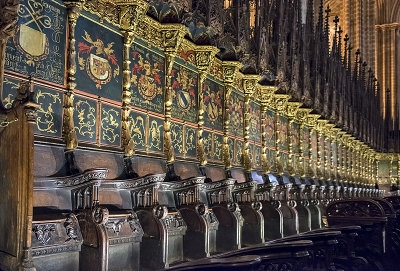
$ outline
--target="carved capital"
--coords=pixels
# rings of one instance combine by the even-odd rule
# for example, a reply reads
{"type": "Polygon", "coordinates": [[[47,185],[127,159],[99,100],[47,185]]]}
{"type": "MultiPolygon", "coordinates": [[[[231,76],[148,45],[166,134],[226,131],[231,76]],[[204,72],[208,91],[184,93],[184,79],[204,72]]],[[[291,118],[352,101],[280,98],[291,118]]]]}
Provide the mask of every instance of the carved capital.
{"type": "Polygon", "coordinates": [[[119,17],[119,25],[122,30],[128,30],[135,31],[137,25],[142,16],[145,16],[148,9],[149,5],[146,1],[140,0],[120,0],[113,2],[120,8],[119,17]]]}
{"type": "Polygon", "coordinates": [[[223,74],[224,82],[227,84],[233,84],[233,83],[235,80],[239,70],[243,65],[239,62],[233,61],[225,61],[222,63],[223,69],[223,74]]]}
{"type": "Polygon", "coordinates": [[[300,105],[301,107],[301,103],[297,102],[288,102],[287,107],[287,115],[292,118],[295,118],[297,115],[297,110],[298,112],[300,105]]]}
{"type": "Polygon", "coordinates": [[[188,30],[184,25],[178,24],[167,24],[161,26],[162,42],[164,49],[165,52],[171,53],[175,56],[181,42],[188,30]]]}
{"type": "Polygon", "coordinates": [[[274,94],[274,106],[280,114],[281,113],[286,113],[287,105],[288,105],[288,101],[290,96],[285,94],[274,94]]]}
{"type": "Polygon", "coordinates": [[[242,81],[242,86],[245,94],[251,95],[255,92],[257,85],[258,81],[260,80],[260,76],[258,75],[244,75],[242,81]]]}
{"type": "Polygon", "coordinates": [[[196,61],[196,65],[197,67],[200,71],[209,72],[210,68],[213,63],[215,55],[219,52],[219,51],[220,50],[213,46],[198,46],[195,48],[196,58],[195,56],[196,61]]]}

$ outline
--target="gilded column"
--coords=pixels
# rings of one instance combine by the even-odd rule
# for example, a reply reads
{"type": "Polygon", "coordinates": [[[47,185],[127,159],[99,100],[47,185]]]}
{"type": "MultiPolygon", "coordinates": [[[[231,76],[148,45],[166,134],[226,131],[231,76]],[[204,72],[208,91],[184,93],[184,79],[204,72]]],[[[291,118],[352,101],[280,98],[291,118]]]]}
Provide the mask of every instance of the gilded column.
{"type": "Polygon", "coordinates": [[[64,140],[66,145],[65,150],[67,172],[67,175],[71,175],[76,174],[79,170],[76,164],[73,151],[78,147],[78,142],[73,118],[74,112],[74,90],[76,86],[76,81],[75,76],[77,68],[76,64],[75,35],[75,29],[77,20],[80,15],[81,10],[84,4],[84,1],[77,0],[79,1],[73,1],[65,2],[68,12],[68,25],[69,23],[68,31],[68,44],[67,67],[67,88],[64,95],[63,116],[63,130],[64,140]]]}
{"type": "MultiPolygon", "coordinates": [[[[205,108],[203,96],[203,85],[204,83],[215,56],[219,51],[216,47],[210,46],[199,46],[195,48],[196,54],[196,65],[198,69],[199,73],[198,78],[199,78],[198,83],[198,123],[197,146],[197,157],[201,170],[205,167],[207,163],[207,159],[206,154],[204,148],[203,131],[204,119],[204,114],[205,108]]],[[[205,175],[204,171],[202,175],[205,175]]]]}
{"type": "Polygon", "coordinates": [[[135,29],[140,18],[147,12],[148,4],[141,0],[133,0],[129,1],[117,1],[116,3],[120,9],[120,17],[119,19],[121,32],[124,38],[123,51],[123,80],[121,122],[121,132],[122,146],[124,153],[124,164],[126,177],[131,178],[137,177],[137,174],[133,171],[131,158],[135,153],[135,148],[130,129],[131,124],[130,115],[130,111],[132,91],[131,89],[130,48],[133,42],[135,29]]]}
{"type": "Polygon", "coordinates": [[[275,154],[275,170],[278,175],[282,175],[282,174],[287,172],[287,169],[283,163],[281,159],[281,152],[282,152],[279,145],[281,142],[280,136],[280,132],[277,128],[281,126],[281,122],[280,118],[283,113],[286,113],[288,100],[289,100],[289,95],[283,94],[275,94],[275,101],[274,101],[276,109],[276,114],[275,135],[275,145],[276,149],[275,154]]]}
{"type": "Polygon", "coordinates": [[[244,92],[244,129],[243,133],[244,137],[243,152],[243,165],[246,175],[247,182],[252,180],[251,174],[252,166],[252,162],[250,159],[250,149],[249,151],[250,143],[249,141],[250,137],[249,131],[250,127],[250,101],[259,80],[261,76],[255,75],[244,75],[242,81],[242,85],[244,92]]]}
{"type": "Polygon", "coordinates": [[[165,57],[165,80],[164,103],[164,128],[163,145],[164,153],[166,158],[167,166],[167,175],[166,179],[172,181],[180,179],[175,175],[174,166],[173,164],[175,160],[174,148],[173,147],[171,135],[171,122],[172,90],[172,86],[171,82],[172,78],[172,70],[174,62],[175,57],[180,44],[184,36],[187,32],[187,28],[183,25],[173,24],[167,24],[162,26],[161,30],[162,34],[165,57]]]}
{"type": "Polygon", "coordinates": [[[224,121],[223,132],[223,159],[227,178],[231,178],[230,168],[231,170],[231,165],[229,143],[229,139],[228,137],[230,120],[229,101],[233,86],[234,81],[240,68],[242,67],[242,63],[231,61],[224,61],[222,65],[223,65],[224,89],[224,112],[223,117],[224,121]]]}
{"type": "MultiPolygon", "coordinates": [[[[289,119],[288,125],[289,123],[288,132],[289,130],[288,137],[288,148],[289,152],[288,161],[288,171],[291,176],[294,176],[300,173],[298,171],[298,166],[295,162],[295,158],[296,154],[294,152],[294,146],[292,140],[292,133],[291,135],[293,125],[296,120],[297,112],[299,108],[301,105],[301,103],[295,102],[288,102],[287,110],[287,114],[289,119]]],[[[300,135],[298,131],[297,136],[300,135]]]]}

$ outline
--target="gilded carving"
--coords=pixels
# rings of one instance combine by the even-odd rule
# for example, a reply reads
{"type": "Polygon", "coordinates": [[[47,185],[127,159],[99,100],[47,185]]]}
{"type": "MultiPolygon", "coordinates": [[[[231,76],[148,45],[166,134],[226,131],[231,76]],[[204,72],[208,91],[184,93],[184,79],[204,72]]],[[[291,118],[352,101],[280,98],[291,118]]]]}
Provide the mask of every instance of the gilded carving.
{"type": "Polygon", "coordinates": [[[63,129],[64,139],[66,146],[66,150],[75,150],[78,146],[78,142],[75,128],[74,123],[74,90],[76,87],[76,81],[75,76],[77,69],[76,63],[75,38],[75,32],[76,24],[77,20],[80,15],[81,10],[84,3],[83,1],[71,1],[65,3],[67,7],[68,11],[68,23],[69,27],[68,38],[69,36],[68,42],[67,73],[67,90],[64,97],[64,102],[63,129]]]}
{"type": "Polygon", "coordinates": [[[55,94],[39,90],[35,96],[36,103],[39,104],[38,112],[38,116],[36,120],[36,126],[39,131],[48,133],[52,134],[56,134],[59,132],[55,126],[55,117],[53,107],[56,104],[62,104],[62,102],[60,94],[56,93],[55,94]]]}

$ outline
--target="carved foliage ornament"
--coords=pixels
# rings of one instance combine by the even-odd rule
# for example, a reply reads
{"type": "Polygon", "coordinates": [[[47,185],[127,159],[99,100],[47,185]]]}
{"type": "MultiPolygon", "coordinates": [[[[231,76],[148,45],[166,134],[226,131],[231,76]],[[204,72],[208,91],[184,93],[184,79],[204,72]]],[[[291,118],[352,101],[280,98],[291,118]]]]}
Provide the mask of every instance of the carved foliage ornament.
{"type": "Polygon", "coordinates": [[[4,41],[10,37],[14,35],[14,30],[15,32],[18,17],[17,14],[19,2],[19,0],[2,0],[4,1],[0,1],[0,41],[4,41]]]}

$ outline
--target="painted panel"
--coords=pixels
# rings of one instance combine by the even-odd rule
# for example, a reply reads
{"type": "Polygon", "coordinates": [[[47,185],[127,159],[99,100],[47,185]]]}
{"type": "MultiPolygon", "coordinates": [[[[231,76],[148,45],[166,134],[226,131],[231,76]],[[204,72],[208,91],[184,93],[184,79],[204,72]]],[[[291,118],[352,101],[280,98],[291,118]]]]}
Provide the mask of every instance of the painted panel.
{"type": "Polygon", "coordinates": [[[243,141],[239,140],[235,140],[235,156],[234,163],[238,165],[240,165],[242,164],[243,156],[243,141]]]}
{"type": "Polygon", "coordinates": [[[302,151],[302,155],[305,157],[309,157],[310,153],[309,152],[310,137],[309,130],[307,127],[303,127],[301,131],[301,137],[302,151]]]}
{"type": "Polygon", "coordinates": [[[259,168],[261,168],[261,146],[257,145],[255,145],[254,152],[254,157],[253,164],[254,162],[254,167],[259,168]]]}
{"type": "Polygon", "coordinates": [[[162,114],[164,111],[164,97],[163,93],[165,76],[164,75],[164,57],[137,44],[133,44],[132,46],[131,61],[132,73],[131,77],[133,94],[132,95],[132,105],[154,112],[162,114]]]}
{"type": "MultiPolygon", "coordinates": [[[[144,150],[146,149],[146,115],[140,113],[132,110],[129,117],[130,121],[130,129],[131,137],[135,145],[135,149],[139,149],[144,150]]],[[[157,132],[157,130],[153,130],[153,132],[157,132]]]]}
{"type": "Polygon", "coordinates": [[[332,164],[333,162],[334,167],[336,167],[338,163],[338,154],[337,145],[337,141],[333,141],[331,145],[332,149],[332,153],[333,159],[332,164]]]}
{"type": "Polygon", "coordinates": [[[207,131],[203,131],[202,137],[203,137],[204,150],[206,154],[208,160],[209,159],[213,159],[213,150],[212,152],[213,146],[213,135],[211,132],[207,131]]]}
{"type": "Polygon", "coordinates": [[[234,163],[235,153],[235,141],[234,139],[229,137],[228,139],[229,151],[229,155],[231,163],[234,163]]]}
{"type": "Polygon", "coordinates": [[[217,134],[214,133],[214,154],[213,159],[217,161],[222,161],[222,157],[223,141],[223,135],[217,134]]]}
{"type": "Polygon", "coordinates": [[[318,142],[317,133],[314,129],[311,133],[311,158],[313,159],[317,159],[318,155],[317,156],[318,150],[318,142]]]}
{"type": "Polygon", "coordinates": [[[300,142],[299,137],[300,137],[299,132],[299,124],[295,122],[291,122],[289,126],[290,140],[292,146],[292,150],[294,154],[298,154],[299,153],[300,145],[299,147],[300,142]]]}
{"type": "Polygon", "coordinates": [[[18,11],[18,22],[15,37],[9,39],[6,46],[5,65],[5,69],[61,85],[65,84],[65,60],[67,15],[65,6],[56,1],[30,0],[21,0],[18,11]]]}
{"type": "Polygon", "coordinates": [[[117,107],[108,104],[102,103],[101,108],[101,126],[100,143],[105,145],[120,146],[121,142],[121,109],[117,107]]]}
{"type": "Polygon", "coordinates": [[[209,79],[206,79],[203,85],[203,91],[204,113],[205,111],[204,118],[204,125],[210,128],[221,131],[223,130],[223,103],[224,105],[223,96],[223,88],[224,87],[209,79]]]}
{"type": "Polygon", "coordinates": [[[267,155],[267,161],[271,164],[269,165],[274,165],[275,161],[275,150],[269,149],[268,148],[266,153],[267,155]]]}
{"type": "Polygon", "coordinates": [[[171,125],[171,134],[172,144],[174,148],[174,151],[176,155],[183,156],[184,152],[183,145],[183,124],[173,123],[171,125]]]}
{"type": "Polygon", "coordinates": [[[288,136],[288,118],[285,116],[279,116],[279,120],[280,124],[277,128],[278,132],[278,146],[280,150],[282,150],[287,151],[288,149],[288,140],[287,142],[288,136]]]}
{"type": "Polygon", "coordinates": [[[250,135],[250,140],[253,141],[260,143],[261,141],[261,112],[260,105],[256,103],[253,101],[251,101],[249,111],[250,109],[250,121],[249,123],[250,127],[249,131],[250,135]]]}
{"type": "Polygon", "coordinates": [[[230,134],[237,136],[243,137],[243,111],[244,105],[243,96],[242,96],[238,93],[234,91],[231,94],[229,104],[230,119],[229,130],[230,134]]]}
{"type": "Polygon", "coordinates": [[[378,166],[378,175],[381,176],[389,176],[390,174],[390,161],[388,160],[380,160],[378,166]]]}
{"type": "Polygon", "coordinates": [[[182,120],[189,121],[196,124],[197,118],[197,99],[198,95],[197,78],[197,74],[193,71],[189,69],[175,63],[171,72],[172,78],[171,82],[172,86],[172,99],[173,103],[171,111],[172,111],[172,117],[182,120]]]}
{"type": "Polygon", "coordinates": [[[36,123],[34,129],[35,133],[41,135],[61,137],[62,135],[63,94],[61,91],[59,91],[35,85],[33,89],[35,94],[34,99],[39,106],[37,110],[37,114],[36,123]]]}
{"type": "Polygon", "coordinates": [[[75,96],[74,103],[74,123],[77,135],[78,140],[85,141],[93,143],[96,143],[97,119],[97,103],[95,100],[84,98],[81,96],[75,96]]]}
{"type": "Polygon", "coordinates": [[[4,79],[3,87],[2,92],[2,102],[4,106],[6,109],[10,109],[15,98],[19,85],[19,81],[15,79],[5,76],[4,79]]]}
{"type": "Polygon", "coordinates": [[[250,160],[252,163],[253,166],[254,164],[254,159],[253,161],[254,157],[254,144],[249,144],[249,156],[250,160]]]}
{"type": "Polygon", "coordinates": [[[149,117],[149,123],[148,144],[148,148],[150,151],[157,152],[163,152],[163,140],[164,124],[164,120],[159,118],[151,117],[149,117]]]}
{"type": "Polygon", "coordinates": [[[265,113],[265,123],[264,123],[266,130],[266,146],[270,148],[275,148],[275,113],[273,110],[269,109],[267,109],[265,113]]]}
{"type": "Polygon", "coordinates": [[[77,58],[77,62],[78,66],[76,74],[77,89],[96,96],[120,102],[122,94],[122,60],[123,40],[122,36],[94,20],[80,15],[77,22],[77,26],[75,31],[77,58]]]}
{"type": "Polygon", "coordinates": [[[192,157],[196,157],[197,136],[197,128],[189,127],[190,126],[185,126],[185,142],[184,151],[186,156],[192,157]]]}
{"type": "Polygon", "coordinates": [[[318,150],[320,154],[320,157],[319,158],[321,162],[321,164],[322,166],[325,160],[325,137],[324,135],[320,133],[319,137],[319,141],[318,150]]]}

